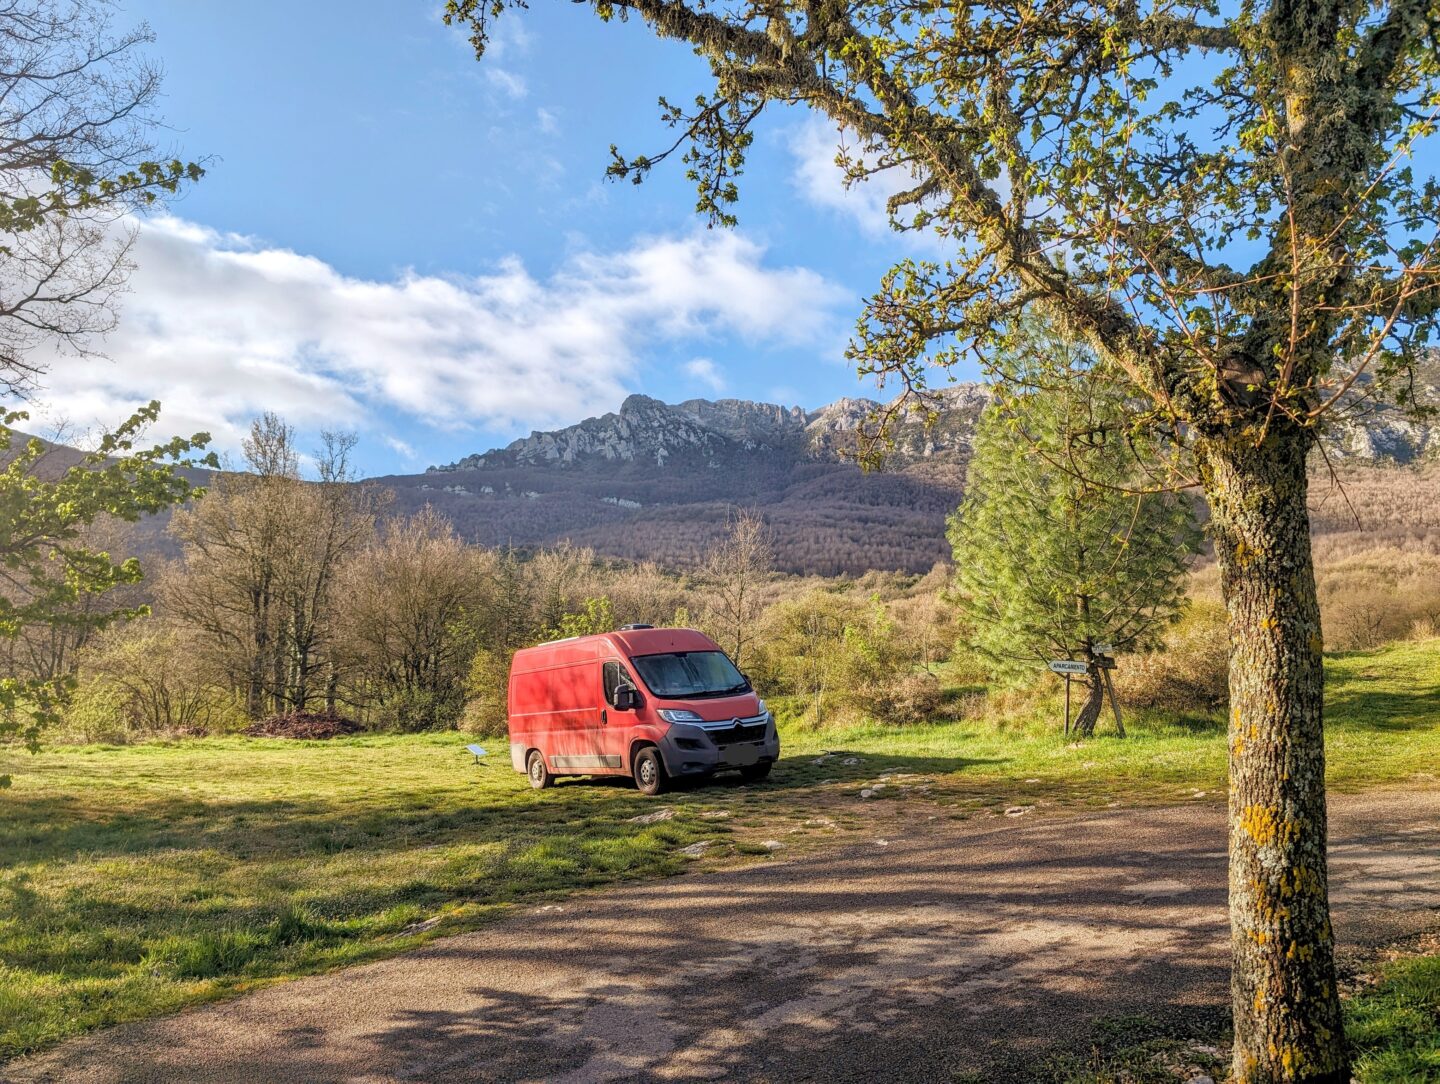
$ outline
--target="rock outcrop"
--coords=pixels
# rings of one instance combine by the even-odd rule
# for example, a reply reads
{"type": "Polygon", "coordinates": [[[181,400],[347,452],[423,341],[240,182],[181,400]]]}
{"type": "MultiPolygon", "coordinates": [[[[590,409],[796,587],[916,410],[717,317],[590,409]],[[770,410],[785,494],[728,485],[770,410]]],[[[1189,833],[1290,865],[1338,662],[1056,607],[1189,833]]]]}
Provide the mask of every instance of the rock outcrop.
{"type": "MultiPolygon", "coordinates": [[[[886,405],[870,399],[844,398],[814,411],[735,399],[711,400],[695,399],[671,405],[645,395],[630,395],[618,410],[555,431],[535,432],[502,448],[466,457],[454,463],[430,468],[432,473],[543,465],[564,468],[623,463],[653,463],[657,468],[680,462],[707,461],[711,466],[724,467],[757,454],[776,453],[791,459],[833,461],[855,458],[862,434],[869,429],[886,405]]],[[[928,458],[966,457],[975,422],[989,395],[981,384],[958,384],[939,389],[924,401],[907,404],[894,424],[884,458],[895,465],[928,458]]]]}

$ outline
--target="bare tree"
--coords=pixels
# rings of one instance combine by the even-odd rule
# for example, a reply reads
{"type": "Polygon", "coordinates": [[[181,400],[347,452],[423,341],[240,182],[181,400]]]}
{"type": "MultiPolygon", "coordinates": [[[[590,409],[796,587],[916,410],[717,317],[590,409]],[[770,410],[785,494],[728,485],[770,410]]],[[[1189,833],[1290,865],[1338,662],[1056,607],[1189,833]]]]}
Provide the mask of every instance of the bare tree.
{"type": "Polygon", "coordinates": [[[160,160],[151,136],[158,123],[152,112],[160,87],[160,69],[143,54],[153,36],[146,25],[116,33],[108,0],[0,0],[0,390],[16,394],[33,388],[43,366],[29,355],[36,346],[53,342],[72,352],[90,352],[94,338],[115,326],[117,298],[128,277],[134,228],[123,219],[203,174],[198,164],[160,160]]]}
{"type": "Polygon", "coordinates": [[[719,633],[719,639],[737,666],[742,665],[744,653],[753,636],[754,628],[763,610],[760,588],[772,570],[773,557],[770,531],[760,514],[753,510],[741,510],[730,516],[725,537],[710,550],[704,564],[702,575],[712,596],[709,606],[712,622],[719,633]]]}
{"type": "Polygon", "coordinates": [[[355,699],[374,712],[382,723],[404,729],[430,729],[456,722],[464,705],[466,679],[476,647],[475,625],[482,620],[488,578],[494,554],[464,544],[444,517],[429,506],[412,516],[387,520],[378,536],[345,565],[341,575],[338,605],[346,683],[355,699]]]}
{"type": "Polygon", "coordinates": [[[327,707],[334,707],[337,679],[331,658],[331,613],[337,569],[371,539],[381,496],[371,488],[355,483],[348,464],[354,438],[329,433],[317,458],[318,482],[302,479],[293,429],[271,413],[256,421],[243,445],[249,472],[219,475],[204,501],[176,513],[171,528],[184,547],[184,568],[166,579],[163,590],[164,612],[200,631],[243,697],[248,712],[255,717],[267,710],[304,709],[323,695],[327,707]]]}

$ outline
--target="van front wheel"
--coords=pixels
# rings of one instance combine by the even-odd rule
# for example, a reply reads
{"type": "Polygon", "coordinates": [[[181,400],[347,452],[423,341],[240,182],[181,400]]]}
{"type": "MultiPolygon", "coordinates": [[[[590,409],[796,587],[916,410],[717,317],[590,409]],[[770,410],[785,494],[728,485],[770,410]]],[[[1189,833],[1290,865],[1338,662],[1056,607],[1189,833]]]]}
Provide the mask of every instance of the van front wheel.
{"type": "Polygon", "coordinates": [[[554,778],[545,763],[543,755],[537,750],[532,750],[527,757],[527,775],[531,787],[535,789],[546,789],[553,785],[554,778]]]}
{"type": "Polygon", "coordinates": [[[771,774],[772,762],[765,762],[741,768],[740,773],[742,780],[748,783],[763,781],[771,774]]]}
{"type": "Polygon", "coordinates": [[[667,779],[663,763],[656,748],[647,747],[640,750],[635,757],[633,767],[633,776],[637,789],[642,793],[649,796],[660,794],[665,788],[667,779]]]}

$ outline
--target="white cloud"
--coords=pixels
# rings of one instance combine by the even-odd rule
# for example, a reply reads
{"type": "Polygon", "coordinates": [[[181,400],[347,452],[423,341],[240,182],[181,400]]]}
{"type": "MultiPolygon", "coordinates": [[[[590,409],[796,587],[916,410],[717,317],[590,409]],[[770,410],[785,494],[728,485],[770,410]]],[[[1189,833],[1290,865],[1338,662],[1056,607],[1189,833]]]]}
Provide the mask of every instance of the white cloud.
{"type": "Polygon", "coordinates": [[[541,426],[569,422],[619,404],[647,349],[662,341],[681,342],[733,335],[754,343],[808,344],[832,337],[854,300],[810,269],[766,267],[763,247],[733,232],[700,232],[684,237],[643,239],[614,253],[580,252],[548,278],[536,278],[514,257],[485,274],[469,277],[404,274],[388,282],[345,276],[322,260],[165,217],[142,222],[134,254],[137,264],[117,329],[102,346],[110,361],[52,357],[43,400],[55,416],[83,425],[113,422],[152,397],[162,400],[164,434],[210,430],[221,449],[234,449],[252,417],[271,409],[301,428],[391,429],[394,418],[442,428],[541,426]]]}
{"type": "Polygon", "coordinates": [[[387,446],[407,460],[415,460],[417,455],[413,447],[406,442],[392,435],[385,435],[382,439],[387,446]]]}
{"type": "Polygon", "coordinates": [[[516,100],[524,98],[528,93],[528,85],[523,77],[513,72],[493,64],[483,66],[482,70],[488,83],[497,88],[509,97],[516,100]]]}
{"type": "Polygon", "coordinates": [[[684,368],[687,373],[716,393],[724,391],[726,387],[726,381],[713,360],[706,358],[695,358],[685,364],[684,368]]]}
{"type": "Polygon", "coordinates": [[[544,107],[539,107],[536,111],[536,119],[539,130],[547,134],[556,134],[559,130],[558,118],[554,112],[544,107]]]}
{"type": "Polygon", "coordinates": [[[793,182],[802,195],[814,205],[834,211],[851,219],[866,233],[875,237],[892,233],[886,206],[887,200],[893,195],[912,186],[914,181],[901,169],[890,169],[847,187],[845,174],[836,162],[837,152],[843,147],[853,155],[857,150],[857,140],[853,133],[839,133],[833,125],[817,117],[811,117],[792,130],[788,147],[795,161],[793,182]]]}

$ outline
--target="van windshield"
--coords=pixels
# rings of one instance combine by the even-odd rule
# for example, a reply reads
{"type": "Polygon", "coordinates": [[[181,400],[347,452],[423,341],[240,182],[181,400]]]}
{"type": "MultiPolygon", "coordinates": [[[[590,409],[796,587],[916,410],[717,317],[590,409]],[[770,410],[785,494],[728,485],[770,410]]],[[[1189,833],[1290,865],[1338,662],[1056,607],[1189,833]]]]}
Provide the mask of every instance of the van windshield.
{"type": "Polygon", "coordinates": [[[654,695],[663,698],[699,698],[741,694],[750,691],[749,683],[722,651],[698,651],[635,656],[632,660],[645,684],[654,695]]]}

